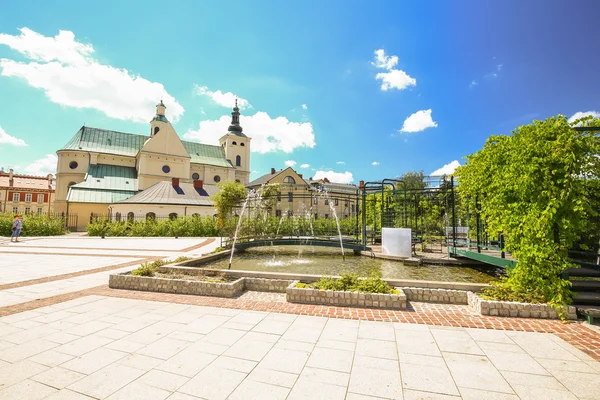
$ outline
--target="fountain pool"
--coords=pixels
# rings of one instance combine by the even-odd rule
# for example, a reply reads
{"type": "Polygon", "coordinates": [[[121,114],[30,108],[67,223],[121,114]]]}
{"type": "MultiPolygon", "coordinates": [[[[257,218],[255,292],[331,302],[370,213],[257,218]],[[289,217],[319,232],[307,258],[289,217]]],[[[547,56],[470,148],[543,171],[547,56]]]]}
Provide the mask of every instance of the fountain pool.
{"type": "MultiPolygon", "coordinates": [[[[383,278],[456,282],[486,283],[503,274],[503,269],[495,267],[424,265],[417,266],[405,265],[401,262],[360,256],[347,253],[344,262],[339,249],[307,246],[273,246],[252,248],[234,255],[231,270],[238,270],[323,275],[338,275],[344,272],[354,272],[361,276],[366,276],[372,271],[381,272],[383,278]]],[[[205,268],[228,269],[229,259],[223,259],[201,265],[205,268]]]]}

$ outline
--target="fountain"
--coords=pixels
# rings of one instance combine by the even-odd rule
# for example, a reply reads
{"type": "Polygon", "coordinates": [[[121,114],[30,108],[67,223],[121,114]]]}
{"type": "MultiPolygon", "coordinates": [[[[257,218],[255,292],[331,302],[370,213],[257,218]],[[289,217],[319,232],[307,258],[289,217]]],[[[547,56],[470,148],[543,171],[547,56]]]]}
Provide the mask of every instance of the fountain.
{"type": "Polygon", "coordinates": [[[231,269],[231,266],[235,249],[235,245],[237,241],[239,228],[240,228],[243,216],[246,209],[249,201],[253,193],[253,191],[249,191],[247,195],[246,199],[244,203],[237,223],[236,228],[234,235],[234,239],[232,245],[231,253],[230,256],[228,269],[231,269]]]}
{"type": "Polygon", "coordinates": [[[343,240],[340,226],[339,221],[335,207],[330,200],[326,188],[323,186],[322,190],[324,194],[324,196],[331,210],[336,222],[338,233],[338,234],[343,261],[345,261],[345,254],[343,244],[343,240]]]}

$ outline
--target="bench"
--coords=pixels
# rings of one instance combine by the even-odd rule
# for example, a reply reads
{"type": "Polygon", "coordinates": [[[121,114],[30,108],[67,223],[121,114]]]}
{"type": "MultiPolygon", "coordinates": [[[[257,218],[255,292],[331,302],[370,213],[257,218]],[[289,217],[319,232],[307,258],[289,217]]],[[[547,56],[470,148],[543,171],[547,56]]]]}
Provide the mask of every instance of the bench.
{"type": "Polygon", "coordinates": [[[594,321],[595,318],[600,318],[600,309],[586,308],[582,308],[584,309],[580,309],[580,310],[586,318],[588,323],[588,324],[592,325],[594,321]]]}

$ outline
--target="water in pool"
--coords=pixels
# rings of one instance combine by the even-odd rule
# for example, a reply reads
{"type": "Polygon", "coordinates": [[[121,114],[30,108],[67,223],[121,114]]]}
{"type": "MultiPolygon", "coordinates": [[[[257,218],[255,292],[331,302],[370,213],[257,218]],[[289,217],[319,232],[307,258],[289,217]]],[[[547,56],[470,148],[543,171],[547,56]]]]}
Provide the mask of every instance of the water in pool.
{"type": "MultiPolygon", "coordinates": [[[[351,251],[346,253],[346,258],[343,262],[340,249],[306,246],[275,246],[252,248],[235,254],[231,269],[238,270],[295,273],[302,274],[329,275],[338,275],[344,272],[354,272],[360,275],[366,276],[372,271],[380,271],[383,278],[484,283],[487,283],[495,277],[502,275],[503,268],[482,266],[478,267],[428,265],[414,266],[401,263],[403,262],[369,258],[365,256],[356,256],[351,251]]],[[[229,262],[229,258],[201,265],[206,268],[227,269],[229,262]]]]}

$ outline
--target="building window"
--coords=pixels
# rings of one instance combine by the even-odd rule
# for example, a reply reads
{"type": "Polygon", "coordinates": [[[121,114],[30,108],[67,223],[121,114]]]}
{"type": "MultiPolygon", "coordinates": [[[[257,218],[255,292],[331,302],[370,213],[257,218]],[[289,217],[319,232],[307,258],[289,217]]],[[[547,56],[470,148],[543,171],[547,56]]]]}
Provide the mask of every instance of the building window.
{"type": "Polygon", "coordinates": [[[13,207],[12,210],[13,214],[18,214],[18,207],[13,207]]]}
{"type": "Polygon", "coordinates": [[[237,155],[236,158],[236,166],[241,166],[241,156],[237,155]]]}
{"type": "Polygon", "coordinates": [[[334,201],[335,206],[338,206],[339,205],[339,201],[340,200],[336,199],[334,201]]]}
{"type": "Polygon", "coordinates": [[[44,194],[38,194],[37,197],[37,202],[42,203],[40,202],[44,202],[44,194]]]}
{"type": "Polygon", "coordinates": [[[289,184],[294,184],[296,183],[293,177],[289,176],[286,176],[284,179],[284,183],[289,184]]]}
{"type": "Polygon", "coordinates": [[[324,202],[325,205],[329,205],[329,200],[327,199],[325,199],[324,202]]]}
{"type": "Polygon", "coordinates": [[[168,165],[164,165],[162,168],[162,171],[165,173],[169,173],[170,171],[170,167],[168,165]]]}
{"type": "Polygon", "coordinates": [[[276,217],[281,217],[281,210],[276,210],[276,217]]]}
{"type": "Polygon", "coordinates": [[[26,193],[25,197],[25,201],[27,202],[31,202],[32,200],[32,194],[30,193],[26,193]]]}
{"type": "Polygon", "coordinates": [[[349,202],[347,199],[345,202],[345,207],[348,207],[349,206],[349,202]]]}
{"type": "Polygon", "coordinates": [[[232,145],[237,145],[236,141],[234,141],[233,140],[232,145]]]}
{"type": "Polygon", "coordinates": [[[214,178],[214,182],[218,183],[219,181],[220,183],[221,179],[219,175],[215,175],[214,178]]]}
{"type": "Polygon", "coordinates": [[[288,194],[288,202],[293,202],[293,194],[294,193],[290,192],[288,194]]]}
{"type": "Polygon", "coordinates": [[[37,214],[39,215],[43,213],[43,209],[40,207],[38,207],[37,210],[37,214]]]}
{"type": "Polygon", "coordinates": [[[240,183],[242,182],[238,179],[236,179],[235,182],[240,183]]]}
{"type": "Polygon", "coordinates": [[[178,218],[178,214],[176,213],[170,213],[169,215],[169,219],[172,220],[174,220],[178,218]]]}
{"type": "Polygon", "coordinates": [[[277,192],[277,197],[276,195],[277,199],[278,202],[281,201],[281,193],[277,192]]]}
{"type": "Polygon", "coordinates": [[[193,180],[199,180],[200,177],[198,173],[193,173],[192,176],[193,180]]]}
{"type": "Polygon", "coordinates": [[[318,198],[316,197],[313,198],[313,203],[314,205],[318,205],[318,198]]]}
{"type": "Polygon", "coordinates": [[[327,219],[329,218],[329,214],[324,214],[324,218],[327,219]]]}
{"type": "Polygon", "coordinates": [[[159,132],[160,128],[158,126],[154,128],[154,135],[155,135],[159,132]]]}
{"type": "Polygon", "coordinates": [[[13,193],[13,202],[19,202],[20,200],[20,194],[18,193],[13,193]]]}
{"type": "Polygon", "coordinates": [[[129,222],[133,222],[135,217],[133,212],[129,212],[127,215],[127,219],[129,222]]]}
{"type": "Polygon", "coordinates": [[[146,220],[152,220],[152,221],[156,220],[156,214],[152,212],[150,212],[146,214],[146,220]]]}
{"type": "Polygon", "coordinates": [[[315,213],[314,215],[314,219],[317,220],[318,218],[318,213],[315,213]]]}
{"type": "Polygon", "coordinates": [[[26,207],[25,210],[25,214],[30,214],[31,212],[31,211],[30,207],[26,207]]]}
{"type": "Polygon", "coordinates": [[[75,161],[71,161],[69,164],[69,168],[72,169],[76,169],[78,167],[78,163],[75,161]]]}
{"type": "Polygon", "coordinates": [[[241,141],[240,146],[244,147],[246,145],[242,142],[241,141]]]}
{"type": "Polygon", "coordinates": [[[293,211],[292,210],[288,210],[287,212],[287,216],[290,217],[294,216],[293,215],[293,211]]]}
{"type": "Polygon", "coordinates": [[[120,212],[117,212],[115,216],[116,221],[119,222],[121,221],[121,218],[122,216],[120,212]]]}

